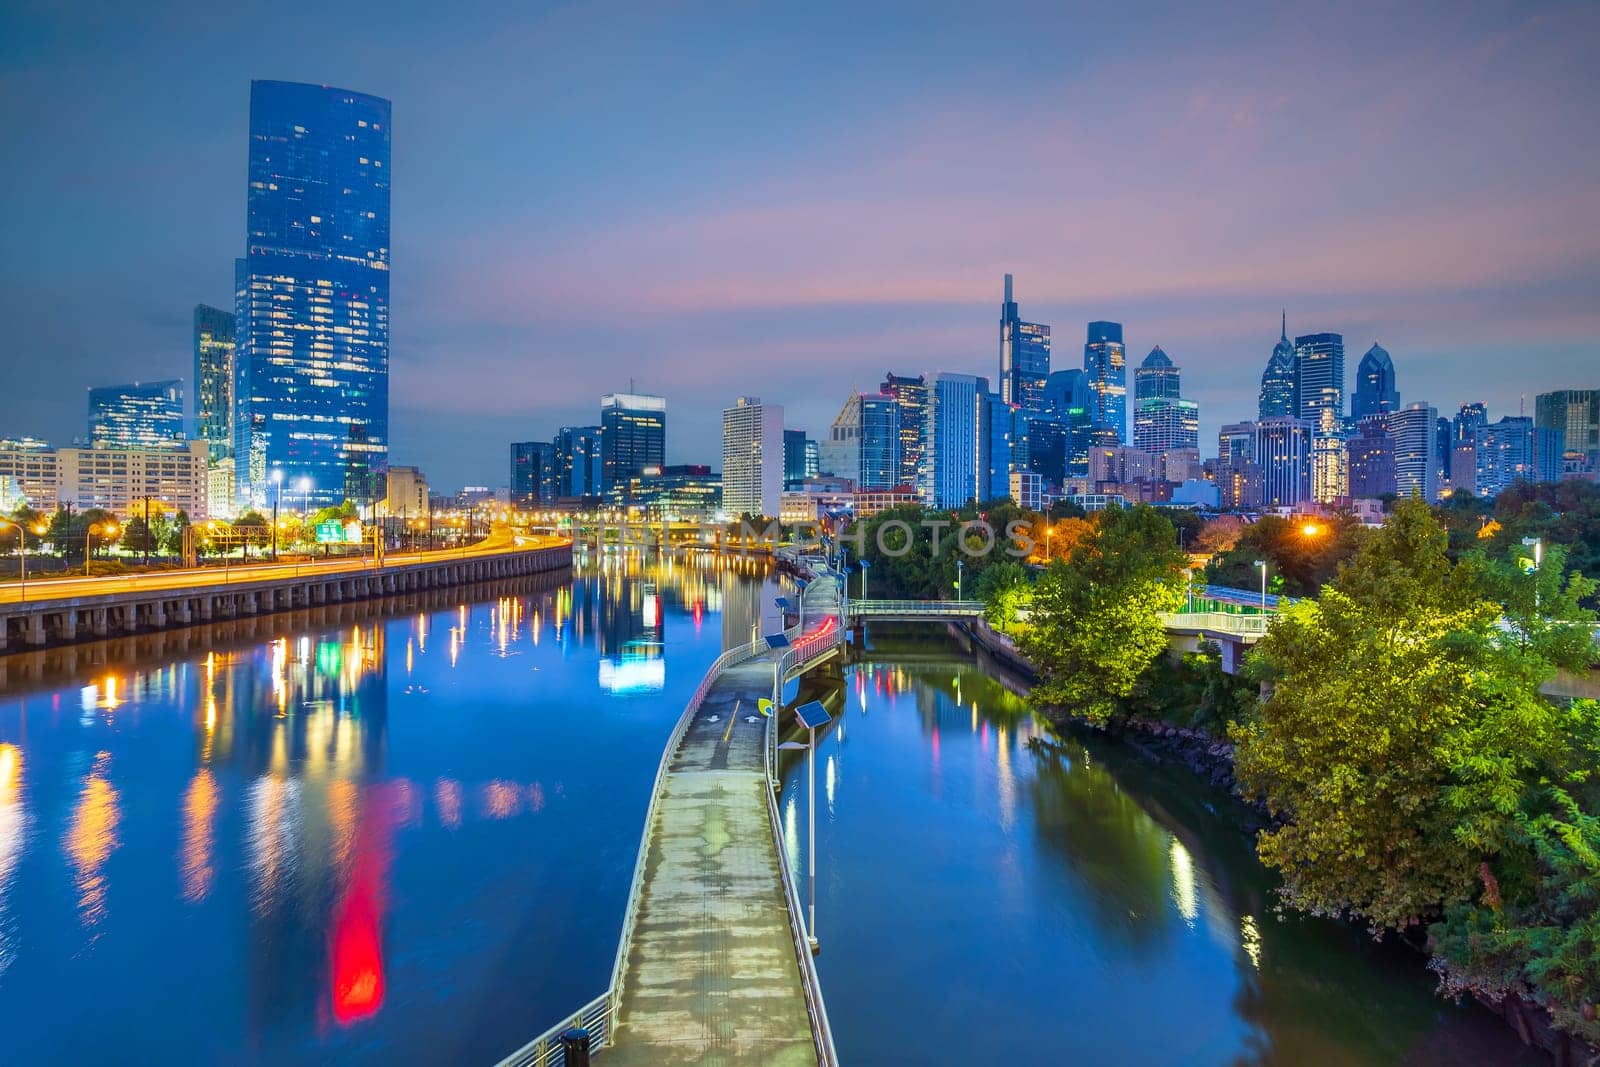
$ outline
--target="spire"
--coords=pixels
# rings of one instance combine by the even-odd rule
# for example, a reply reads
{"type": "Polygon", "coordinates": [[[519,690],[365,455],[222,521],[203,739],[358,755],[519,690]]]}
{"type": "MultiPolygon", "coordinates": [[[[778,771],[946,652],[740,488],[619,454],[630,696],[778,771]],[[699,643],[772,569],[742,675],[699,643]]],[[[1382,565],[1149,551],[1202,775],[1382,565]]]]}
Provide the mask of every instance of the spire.
{"type": "Polygon", "coordinates": [[[1004,275],[1004,302],[1008,304],[1013,302],[1013,276],[1008,273],[1004,275]]]}
{"type": "Polygon", "coordinates": [[[1281,328],[1280,341],[1287,342],[1286,327],[1286,308],[1282,310],[1281,328]]]}

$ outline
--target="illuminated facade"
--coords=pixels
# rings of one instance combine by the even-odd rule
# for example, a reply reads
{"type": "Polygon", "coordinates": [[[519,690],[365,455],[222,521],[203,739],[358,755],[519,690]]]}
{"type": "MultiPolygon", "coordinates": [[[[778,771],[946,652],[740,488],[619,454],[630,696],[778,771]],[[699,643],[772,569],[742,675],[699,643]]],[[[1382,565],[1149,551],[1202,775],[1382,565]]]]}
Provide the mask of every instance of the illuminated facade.
{"type": "Polygon", "coordinates": [[[1317,333],[1295,337],[1294,346],[1294,371],[1296,416],[1316,427],[1323,410],[1330,409],[1341,419],[1345,411],[1344,382],[1344,347],[1342,335],[1335,333],[1317,333]]]}
{"type": "Polygon", "coordinates": [[[209,492],[207,447],[203,441],[191,441],[177,448],[63,448],[58,450],[59,501],[80,511],[97,507],[120,515],[131,514],[147,495],[151,500],[185,512],[195,522],[208,517],[209,492]]]}
{"type": "Polygon", "coordinates": [[[1348,455],[1340,421],[1331,410],[1324,408],[1313,441],[1313,499],[1319,503],[1333,504],[1349,496],[1349,474],[1348,455]]]}
{"type": "Polygon", "coordinates": [[[232,313],[202,304],[195,307],[193,315],[194,398],[195,412],[194,437],[207,442],[211,461],[217,461],[231,454],[233,446],[233,406],[235,335],[235,317],[232,313]]]}
{"type": "Polygon", "coordinates": [[[979,404],[988,390],[986,380],[974,375],[941,372],[930,376],[928,417],[925,432],[925,458],[920,489],[924,502],[936,508],[958,508],[974,500],[978,491],[977,475],[980,429],[979,404]]]}
{"type": "Polygon", "coordinates": [[[1297,412],[1295,350],[1286,335],[1286,311],[1281,320],[1279,341],[1275,344],[1261,379],[1258,401],[1258,417],[1262,419],[1293,416],[1297,412]]]}
{"type": "Polygon", "coordinates": [[[783,410],[780,405],[763,404],[758,397],[738,397],[734,406],[723,409],[722,506],[732,518],[744,515],[775,517],[780,513],[784,478],[783,410]]]}
{"type": "Polygon", "coordinates": [[[1387,351],[1375,343],[1363,356],[1358,366],[1355,390],[1352,400],[1351,415],[1355,420],[1398,410],[1400,406],[1392,358],[1387,351]]]}
{"type": "Polygon", "coordinates": [[[234,365],[234,451],[240,504],[262,504],[275,477],[287,484],[308,483],[312,507],[375,499],[387,461],[388,423],[390,216],[390,102],[339,88],[257,80],[251,86],[246,255],[236,263],[236,345],[234,365]]]}
{"type": "Polygon", "coordinates": [[[186,440],[182,383],[179,379],[91,388],[88,394],[88,428],[90,441],[96,447],[137,448],[181,448],[186,440]]]}
{"type": "Polygon", "coordinates": [[[1349,495],[1354,499],[1371,499],[1395,493],[1394,443],[1388,432],[1388,415],[1368,416],[1359,421],[1357,431],[1346,443],[1349,487],[1349,495]]]}
{"type": "Polygon", "coordinates": [[[1600,471],[1600,389],[1581,389],[1550,392],[1536,396],[1534,421],[1537,428],[1562,434],[1565,461],[1570,469],[1586,472],[1600,471]]]}
{"type": "Polygon", "coordinates": [[[1000,396],[1004,404],[1030,412],[1042,411],[1044,407],[1044,385],[1050,373],[1050,329],[1048,325],[1025,322],[1020,319],[1017,303],[1013,299],[1013,277],[1008,273],[1004,277],[1004,294],[1000,324],[999,374],[1000,396]]]}
{"type": "Polygon", "coordinates": [[[665,463],[666,400],[658,395],[629,394],[607,394],[601,398],[601,454],[602,490],[617,501],[625,503],[633,480],[651,471],[659,471],[665,463]]]}
{"type": "Polygon", "coordinates": [[[928,388],[924,376],[909,377],[887,373],[879,392],[894,398],[899,407],[900,470],[897,485],[914,485],[918,484],[924,453],[924,442],[928,405],[928,388]]]}
{"type": "Polygon", "coordinates": [[[1262,419],[1254,425],[1253,457],[1261,472],[1261,505],[1269,508],[1298,505],[1312,498],[1312,448],[1313,426],[1307,420],[1290,418],[1262,419]]]}
{"type": "Polygon", "coordinates": [[[1564,435],[1561,430],[1538,426],[1535,419],[1524,417],[1504,417],[1478,428],[1474,457],[1476,492],[1488,496],[1496,495],[1518,481],[1540,482],[1557,480],[1561,477],[1563,465],[1564,435]]]}
{"type": "Polygon", "coordinates": [[[1199,436],[1197,403],[1181,398],[1181,371],[1158,345],[1147,356],[1135,373],[1134,446],[1140,450],[1155,453],[1198,448],[1199,436]]]}
{"type": "Polygon", "coordinates": [[[0,439],[0,496],[4,496],[3,509],[8,514],[23,502],[38,510],[52,510],[60,497],[59,457],[51,445],[37,438],[0,439]]]}
{"type": "Polygon", "coordinates": [[[558,498],[571,499],[600,496],[602,489],[601,426],[561,426],[554,439],[557,477],[556,494],[558,498]]]}
{"type": "Polygon", "coordinates": [[[1088,323],[1084,357],[1084,364],[1090,403],[1090,422],[1093,427],[1113,431],[1119,444],[1126,440],[1126,359],[1122,324],[1108,321],[1096,321],[1088,323]]]}
{"type": "Polygon", "coordinates": [[[510,447],[510,503],[519,509],[555,502],[559,491],[559,465],[556,444],[549,442],[532,441],[512,443],[510,447]]]}
{"type": "Polygon", "coordinates": [[[1402,497],[1418,494],[1425,501],[1432,502],[1438,500],[1440,461],[1438,450],[1437,414],[1433,406],[1418,401],[1388,415],[1388,427],[1394,450],[1395,491],[1402,497]]]}

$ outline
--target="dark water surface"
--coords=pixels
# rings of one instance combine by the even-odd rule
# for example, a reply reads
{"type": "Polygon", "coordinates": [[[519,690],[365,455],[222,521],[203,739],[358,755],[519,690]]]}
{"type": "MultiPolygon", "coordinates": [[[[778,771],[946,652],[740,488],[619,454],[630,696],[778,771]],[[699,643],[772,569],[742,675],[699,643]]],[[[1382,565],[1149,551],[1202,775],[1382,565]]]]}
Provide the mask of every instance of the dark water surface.
{"type": "MultiPolygon", "coordinates": [[[[1118,744],[1055,739],[988,670],[942,643],[891,635],[874,643],[872,660],[847,669],[842,692],[824,693],[837,720],[816,753],[819,968],[837,1046],[845,1062],[1088,1064],[1497,1064],[1542,1062],[1486,1012],[1441,1001],[1420,956],[1332,922],[1276,916],[1270,880],[1227,811],[1231,801],[1183,771],[1148,766],[1118,744]]],[[[803,765],[787,768],[781,808],[804,895],[808,785],[803,765]]]]}
{"type": "Polygon", "coordinates": [[[191,633],[193,652],[161,658],[110,644],[67,651],[84,665],[46,678],[10,656],[0,714],[0,1062],[324,1062],[332,1059],[490,1063],[601,991],[608,980],[653,771],[675,718],[725,641],[748,641],[751,617],[767,600],[754,565],[691,563],[625,567],[610,559],[603,571],[447,593],[404,613],[372,605],[274,619],[281,636],[245,640],[191,633]]]}

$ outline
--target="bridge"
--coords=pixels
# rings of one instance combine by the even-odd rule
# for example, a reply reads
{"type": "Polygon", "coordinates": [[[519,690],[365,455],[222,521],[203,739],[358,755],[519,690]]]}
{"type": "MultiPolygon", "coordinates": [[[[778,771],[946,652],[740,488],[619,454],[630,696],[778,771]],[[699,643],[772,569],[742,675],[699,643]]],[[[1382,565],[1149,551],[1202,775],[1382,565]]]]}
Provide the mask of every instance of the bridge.
{"type": "Polygon", "coordinates": [[[837,582],[824,570],[801,594],[805,630],[798,625],[784,631],[792,644],[774,655],[763,640],[725,651],[709,668],[667,741],[653,787],[610,985],[597,997],[504,1060],[501,1067],[535,1067],[566,1062],[561,1033],[581,1026],[608,1063],[637,1064],[837,1063],[795,880],[780,838],[782,825],[775,795],[780,709],[764,718],[758,704],[786,680],[841,654],[842,632],[837,582]]]}
{"type": "Polygon", "coordinates": [[[1273,619],[1273,614],[1247,615],[1216,611],[1164,613],[1161,618],[1174,648],[1183,651],[1194,651],[1201,642],[1211,642],[1220,646],[1222,671],[1229,674],[1237,673],[1249,648],[1265,635],[1273,619]]]}
{"type": "Polygon", "coordinates": [[[571,565],[571,542],[563,538],[524,535],[499,526],[482,542],[454,549],[363,557],[216,566],[109,576],[35,580],[0,584],[0,654],[15,642],[32,647],[136,633],[468,583],[558,570],[571,565]]]}
{"type": "Polygon", "coordinates": [[[949,601],[868,599],[848,601],[847,608],[849,622],[853,625],[868,621],[918,621],[969,620],[983,616],[986,605],[981,601],[957,600],[949,601]]]}

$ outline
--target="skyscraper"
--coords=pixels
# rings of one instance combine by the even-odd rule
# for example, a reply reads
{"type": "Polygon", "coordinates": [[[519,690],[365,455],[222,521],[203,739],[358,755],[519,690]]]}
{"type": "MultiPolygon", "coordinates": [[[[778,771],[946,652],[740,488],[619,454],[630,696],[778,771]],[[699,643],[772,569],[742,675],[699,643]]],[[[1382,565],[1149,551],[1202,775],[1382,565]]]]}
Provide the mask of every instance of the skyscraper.
{"type": "Polygon", "coordinates": [[[1255,462],[1260,466],[1262,479],[1261,504],[1270,507],[1295,506],[1313,498],[1312,424],[1303,419],[1275,417],[1261,420],[1255,424],[1253,450],[1255,462]]]}
{"type": "Polygon", "coordinates": [[[923,499],[934,508],[949,509],[961,507],[975,499],[978,491],[976,476],[979,454],[979,402],[988,391],[986,380],[974,375],[940,372],[928,378],[929,401],[922,489],[923,499]]]}
{"type": "Polygon", "coordinates": [[[1574,468],[1589,472],[1600,470],[1600,389],[1577,389],[1556,391],[1538,395],[1535,402],[1535,425],[1539,428],[1561,432],[1563,436],[1565,461],[1574,468]]]}
{"type": "Polygon", "coordinates": [[[1331,409],[1324,408],[1313,436],[1313,500],[1323,504],[1333,504],[1349,496],[1349,477],[1348,454],[1341,422],[1331,409]]]}
{"type": "Polygon", "coordinates": [[[1340,419],[1345,416],[1344,387],[1344,348],[1342,335],[1335,333],[1317,333],[1295,337],[1295,394],[1298,417],[1317,426],[1322,410],[1331,408],[1340,419]]]}
{"type": "Polygon", "coordinates": [[[1134,446],[1142,451],[1156,453],[1198,448],[1198,411],[1196,403],[1181,398],[1180,370],[1158,345],[1152,349],[1135,373],[1134,446]]]}
{"type": "Polygon", "coordinates": [[[1090,422],[1093,427],[1114,430],[1118,444],[1126,439],[1126,362],[1122,325],[1116,322],[1096,321],[1088,323],[1084,359],[1084,366],[1090,397],[1090,422]]]}
{"type": "Polygon", "coordinates": [[[602,494],[601,426],[566,426],[559,429],[554,439],[556,470],[556,497],[561,498],[597,497],[602,494]]]}
{"type": "Polygon", "coordinates": [[[1399,397],[1392,358],[1386,350],[1374,342],[1359,363],[1351,413],[1355,420],[1374,415],[1385,414],[1399,409],[1399,397]]]}
{"type": "MultiPolygon", "coordinates": [[[[1053,372],[1046,383],[1045,396],[1047,410],[1065,430],[1065,476],[1083,477],[1087,475],[1089,450],[1091,445],[1091,396],[1087,373],[1077,368],[1053,372]]],[[[1030,452],[1029,468],[1039,470],[1030,452]]]]}
{"type": "Polygon", "coordinates": [[[928,402],[928,389],[924,376],[907,377],[888,373],[880,388],[881,392],[894,398],[899,406],[900,464],[899,485],[916,486],[919,481],[924,451],[924,441],[928,402]]]}
{"type": "Polygon", "coordinates": [[[1536,426],[1536,419],[1519,416],[1507,417],[1480,427],[1477,432],[1475,480],[1477,493],[1493,497],[1518,481],[1542,482],[1560,479],[1563,461],[1564,437],[1562,430],[1536,426]]]}
{"type": "Polygon", "coordinates": [[[230,456],[233,446],[233,404],[235,336],[235,315],[201,303],[195,307],[193,314],[193,339],[195,414],[195,438],[207,442],[209,459],[214,462],[230,456]]]}
{"type": "Polygon", "coordinates": [[[1451,490],[1462,489],[1475,493],[1479,491],[1476,481],[1476,462],[1477,431],[1487,423],[1486,406],[1481,402],[1463,403],[1452,421],[1450,448],[1450,486],[1451,490]]]}
{"type": "Polygon", "coordinates": [[[1257,422],[1226,424],[1219,429],[1216,474],[1221,505],[1232,510],[1261,507],[1263,490],[1263,471],[1256,459],[1257,422]]]}
{"type": "Polygon", "coordinates": [[[514,506],[526,508],[553,502],[559,495],[559,469],[555,444],[541,441],[515,442],[510,447],[510,501],[514,506]]]}
{"type": "Polygon", "coordinates": [[[659,396],[629,393],[604,395],[601,399],[601,437],[602,491],[625,503],[631,480],[646,473],[647,469],[660,470],[665,460],[666,399],[659,396]]]}
{"type": "Polygon", "coordinates": [[[780,512],[784,469],[783,408],[779,405],[763,404],[759,397],[740,396],[734,405],[723,410],[722,508],[732,517],[748,515],[776,518],[780,512]]]}
{"type": "Polygon", "coordinates": [[[999,393],[989,392],[987,380],[979,379],[982,384],[977,395],[979,432],[974,480],[976,501],[980,503],[1007,498],[1010,490],[1009,481],[1013,451],[1026,431],[1027,417],[1025,412],[1006,403],[999,393]]]}
{"type": "Polygon", "coordinates": [[[1020,319],[1017,303],[1013,299],[1013,276],[1007,273],[1004,277],[1004,296],[1001,310],[999,364],[1000,396],[1005,403],[1030,412],[1042,409],[1044,384],[1050,373],[1050,326],[1025,322],[1020,319]]]}
{"type": "Polygon", "coordinates": [[[1348,462],[1349,496],[1359,499],[1372,499],[1396,492],[1393,441],[1389,434],[1387,414],[1363,418],[1358,423],[1356,433],[1346,443],[1348,462]]]}
{"type": "Polygon", "coordinates": [[[373,478],[387,466],[388,422],[390,215],[390,102],[336,87],[256,80],[251,84],[246,253],[237,263],[234,440],[237,493],[241,503],[262,503],[271,480],[308,485],[308,506],[336,505],[348,495],[371,496],[373,478]]]}
{"type": "Polygon", "coordinates": [[[1292,416],[1297,412],[1296,386],[1295,349],[1286,336],[1286,310],[1282,314],[1279,341],[1275,344],[1261,379],[1258,403],[1258,417],[1263,418],[1292,416]]]}
{"type": "Polygon", "coordinates": [[[803,430],[785,429],[783,433],[784,453],[784,483],[786,488],[802,483],[807,476],[806,469],[806,435],[803,430]]]}
{"type": "Polygon", "coordinates": [[[1418,494],[1424,501],[1433,502],[1439,498],[1438,479],[1439,465],[1436,409],[1423,402],[1413,402],[1388,416],[1389,435],[1394,445],[1395,491],[1402,497],[1418,494]]]}
{"type": "Polygon", "coordinates": [[[87,417],[89,437],[94,447],[161,449],[181,447],[186,440],[184,406],[180,379],[99,387],[89,389],[87,417]]]}
{"type": "Polygon", "coordinates": [[[858,399],[860,406],[860,432],[857,470],[853,476],[859,489],[887,489],[902,484],[902,446],[901,407],[895,397],[881,394],[862,394],[858,399]]]}

